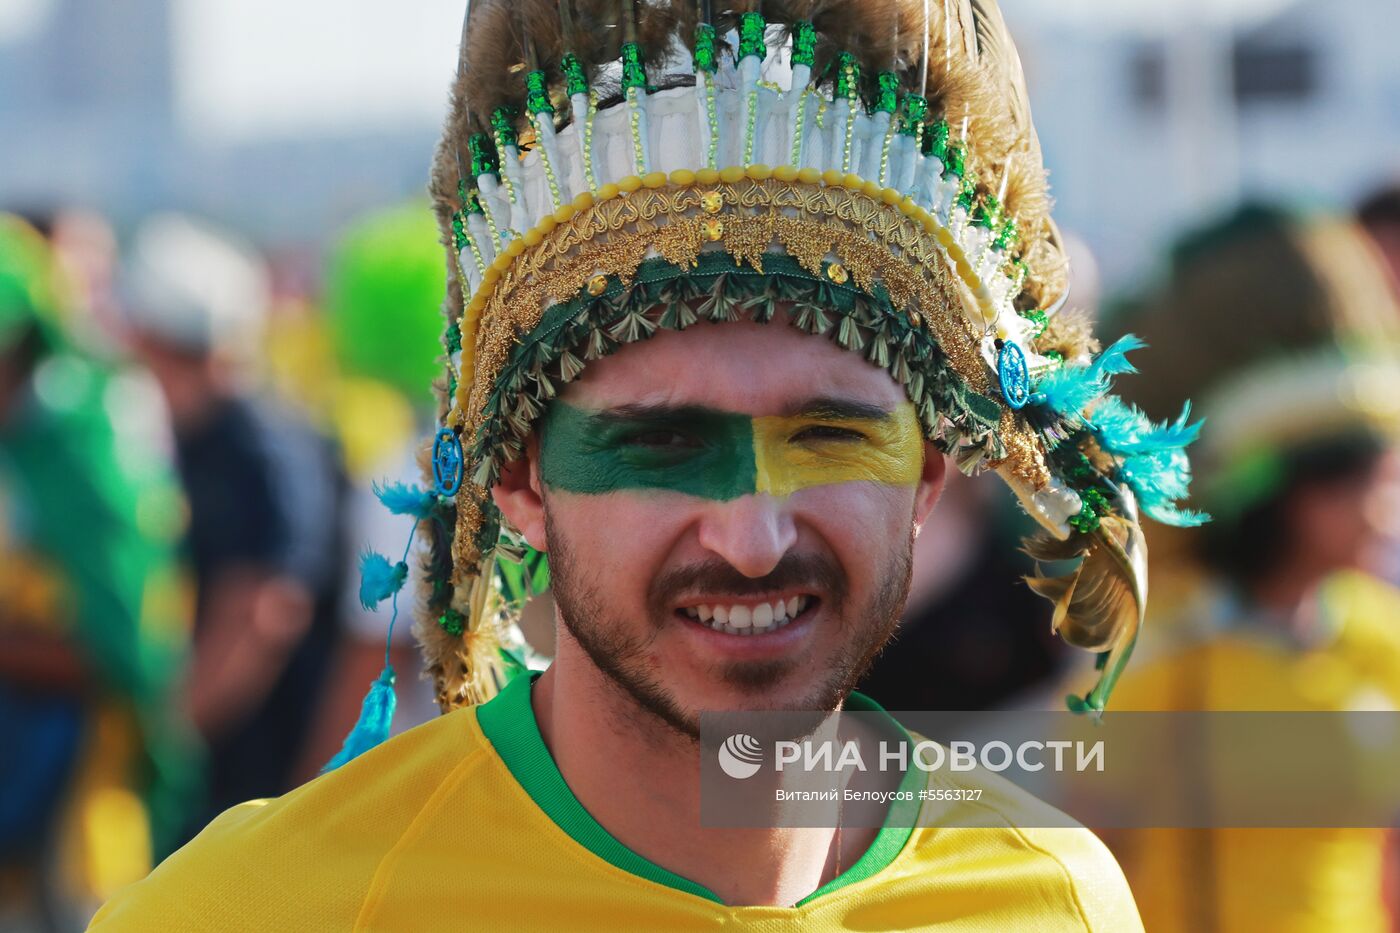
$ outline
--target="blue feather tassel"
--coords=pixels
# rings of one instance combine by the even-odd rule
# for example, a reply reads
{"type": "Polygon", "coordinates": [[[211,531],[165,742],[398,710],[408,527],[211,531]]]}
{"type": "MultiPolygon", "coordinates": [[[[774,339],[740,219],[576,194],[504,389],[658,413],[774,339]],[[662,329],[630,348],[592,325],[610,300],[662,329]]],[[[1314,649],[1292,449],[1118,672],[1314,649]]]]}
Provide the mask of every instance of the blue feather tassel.
{"type": "Polygon", "coordinates": [[[373,488],[374,493],[381,503],[393,514],[411,516],[421,520],[429,518],[436,501],[436,495],[418,486],[398,483],[382,485],[376,483],[373,488]]]}
{"type": "Polygon", "coordinates": [[[1098,357],[1086,366],[1064,366],[1045,375],[1036,386],[1039,401],[1067,420],[1078,421],[1083,411],[1106,394],[1111,386],[1112,375],[1136,372],[1135,367],[1126,358],[1128,353],[1144,347],[1145,343],[1134,335],[1125,335],[1100,353],[1098,357]]]}
{"type": "Polygon", "coordinates": [[[1161,523],[1181,527],[1196,527],[1208,521],[1210,516],[1198,511],[1177,509],[1175,501],[1187,497],[1191,474],[1189,461],[1183,450],[1173,450],[1129,457],[1123,462],[1122,471],[1124,479],[1133,490],[1144,514],[1161,523]]]}
{"type": "Polygon", "coordinates": [[[385,666],[363,701],[360,717],[346,738],[340,751],[323,769],[323,773],[332,770],[385,741],[388,737],[396,705],[395,674],[390,661],[390,648],[398,612],[398,595],[405,585],[409,573],[408,558],[419,523],[428,516],[435,503],[435,496],[418,487],[397,484],[373,490],[380,501],[394,513],[414,515],[416,519],[405,546],[403,558],[395,564],[382,555],[368,550],[361,555],[359,599],[365,610],[372,610],[385,599],[392,599],[392,613],[385,637],[385,666]]]}
{"type": "Polygon", "coordinates": [[[360,604],[367,610],[372,610],[382,601],[396,594],[404,585],[407,579],[409,569],[407,563],[403,561],[392,565],[387,558],[372,551],[367,551],[361,556],[360,567],[361,578],[359,592],[360,604]]]}
{"type": "Polygon", "coordinates": [[[1210,517],[1201,512],[1177,509],[1175,502],[1188,496],[1191,477],[1190,463],[1184,448],[1197,439],[1203,422],[1189,423],[1190,409],[1189,401],[1176,421],[1154,423],[1139,409],[1111,396],[1102,400],[1093,410],[1091,426],[1102,449],[1122,460],[1121,475],[1133,491],[1144,514],[1162,523],[1182,527],[1193,527],[1208,521],[1210,517]]]}
{"type": "Polygon", "coordinates": [[[1190,425],[1190,402],[1186,403],[1182,412],[1174,422],[1154,423],[1139,409],[1112,395],[1103,399],[1091,415],[1092,426],[1103,448],[1121,455],[1144,454],[1184,448],[1198,439],[1203,420],[1190,425]]]}
{"type": "Polygon", "coordinates": [[[386,666],[371,687],[363,702],[360,717],[344,741],[342,748],[322,769],[322,774],[333,770],[380,744],[388,738],[396,705],[396,696],[394,691],[395,673],[391,666],[386,666]]]}

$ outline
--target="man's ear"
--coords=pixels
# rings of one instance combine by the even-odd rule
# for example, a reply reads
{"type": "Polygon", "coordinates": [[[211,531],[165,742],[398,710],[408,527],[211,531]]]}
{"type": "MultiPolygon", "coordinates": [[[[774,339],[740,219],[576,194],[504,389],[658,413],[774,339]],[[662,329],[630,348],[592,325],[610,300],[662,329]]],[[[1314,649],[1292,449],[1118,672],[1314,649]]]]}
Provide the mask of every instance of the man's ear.
{"type": "Polygon", "coordinates": [[[914,521],[916,535],[930,515],[943,489],[946,477],[947,457],[930,442],[924,441],[924,463],[916,490],[914,521]]]}
{"type": "Polygon", "coordinates": [[[521,457],[506,463],[502,468],[500,476],[492,491],[494,502],[509,525],[519,531],[531,547],[540,552],[548,552],[541,484],[538,467],[539,447],[536,436],[532,434],[527,441],[525,452],[521,457]]]}

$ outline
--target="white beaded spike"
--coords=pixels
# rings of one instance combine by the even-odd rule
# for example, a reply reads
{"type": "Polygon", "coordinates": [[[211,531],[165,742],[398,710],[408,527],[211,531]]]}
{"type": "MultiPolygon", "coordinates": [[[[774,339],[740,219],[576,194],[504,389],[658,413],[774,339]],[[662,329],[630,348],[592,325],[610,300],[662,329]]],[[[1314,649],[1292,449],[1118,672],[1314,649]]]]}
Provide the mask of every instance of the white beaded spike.
{"type": "Polygon", "coordinates": [[[880,116],[887,116],[883,113],[871,114],[864,111],[864,106],[858,106],[856,120],[856,137],[858,141],[852,162],[854,171],[863,178],[879,181],[880,144],[883,133],[878,132],[880,116]]]}
{"type": "Polygon", "coordinates": [[[800,102],[801,159],[796,165],[800,168],[819,168],[823,166],[825,158],[825,136],[822,118],[824,100],[819,91],[809,90],[800,102]]]}
{"type": "Polygon", "coordinates": [[[784,164],[791,144],[787,131],[788,122],[785,116],[785,95],[771,87],[760,85],[755,98],[756,113],[750,164],[759,163],[771,165],[784,164]],[[775,116],[778,130],[775,136],[774,130],[775,116]]]}
{"type": "Polygon", "coordinates": [[[467,236],[468,243],[456,252],[456,267],[466,281],[466,293],[462,297],[463,302],[482,286],[482,281],[486,275],[486,262],[482,262],[482,257],[471,237],[467,236]]]}
{"type": "Polygon", "coordinates": [[[494,255],[494,240],[504,242],[513,237],[510,229],[513,225],[512,220],[511,205],[504,189],[494,174],[482,174],[476,179],[480,194],[479,200],[486,215],[486,223],[495,236],[488,236],[484,242],[491,242],[494,255]]]}
{"type": "Polygon", "coordinates": [[[569,96],[572,120],[572,124],[575,128],[574,136],[580,159],[580,164],[585,167],[584,175],[586,186],[596,186],[594,180],[589,177],[588,166],[589,157],[588,134],[591,115],[590,110],[590,95],[586,93],[577,93],[569,96]]]}
{"type": "Polygon", "coordinates": [[[949,172],[945,168],[933,185],[932,208],[939,223],[946,228],[953,230],[953,216],[954,206],[961,180],[960,176],[949,172]]]}
{"type": "MultiPolygon", "coordinates": [[[[566,175],[557,169],[564,167],[559,150],[552,111],[546,111],[532,115],[531,121],[536,131],[539,144],[541,162],[546,178],[553,211],[572,199],[566,175]]],[[[541,211],[536,211],[531,214],[537,218],[541,211]]]]}
{"type": "Polygon", "coordinates": [[[810,94],[808,88],[811,77],[810,65],[803,63],[797,63],[792,66],[792,75],[789,90],[782,100],[782,109],[788,124],[787,138],[790,142],[787,163],[800,168],[803,164],[803,143],[807,124],[808,110],[807,105],[810,94]]]}
{"type": "Polygon", "coordinates": [[[708,3],[702,6],[703,21],[696,27],[695,40],[695,50],[692,61],[695,81],[699,162],[704,168],[717,169],[721,142],[720,135],[717,91],[715,77],[719,62],[718,40],[713,27],[708,20],[708,3]]]}
{"type": "Polygon", "coordinates": [[[941,159],[935,156],[916,153],[915,182],[915,199],[923,207],[936,215],[936,201],[937,187],[945,167],[941,159]]]}
{"type": "Polygon", "coordinates": [[[884,148],[890,126],[890,113],[878,111],[873,114],[862,114],[859,123],[861,132],[860,165],[858,172],[862,177],[882,182],[881,167],[885,154],[884,148]]]}
{"type": "MultiPolygon", "coordinates": [[[[585,67],[575,54],[577,34],[572,7],[572,0],[561,0],[558,4],[560,21],[560,32],[566,50],[562,63],[566,78],[575,144],[579,157],[578,165],[582,168],[582,190],[586,191],[597,186],[589,170],[589,127],[591,96],[585,67]]],[[[555,163],[556,168],[564,175],[572,179],[572,174],[565,165],[555,163]]]]}
{"type": "Polygon", "coordinates": [[[468,213],[467,218],[467,232],[480,253],[481,260],[488,265],[495,260],[496,251],[486,218],[482,214],[468,213]]]}
{"type": "Polygon", "coordinates": [[[918,200],[915,185],[918,165],[917,140],[914,136],[901,133],[896,136],[892,149],[889,169],[890,185],[905,194],[918,200]]]}
{"type": "MultiPolygon", "coordinates": [[[[762,68],[764,53],[755,51],[743,52],[742,47],[744,41],[741,37],[741,58],[739,63],[740,116],[737,127],[744,137],[739,164],[753,164],[753,158],[758,116],[758,83],[762,68]]],[[[741,17],[741,34],[748,29],[748,17],[757,17],[757,14],[747,13],[741,17]]],[[[761,16],[755,20],[761,24],[761,16]]]]}
{"type": "Polygon", "coordinates": [[[705,167],[713,169],[717,168],[718,133],[714,83],[710,74],[702,69],[697,68],[695,72],[695,82],[698,140],[698,151],[705,167]]]}
{"type": "Polygon", "coordinates": [[[835,101],[832,107],[832,118],[830,122],[830,130],[826,137],[828,147],[840,171],[844,173],[851,171],[852,141],[852,124],[851,102],[843,98],[835,101]]]}
{"type": "Polygon", "coordinates": [[[632,148],[634,174],[640,176],[650,173],[648,104],[646,89],[646,78],[641,50],[637,42],[637,29],[633,4],[627,1],[623,18],[623,42],[621,50],[621,83],[624,90],[632,148]]]}
{"type": "Polygon", "coordinates": [[[633,158],[634,174],[640,176],[648,173],[650,160],[648,153],[649,133],[646,95],[643,88],[633,87],[627,89],[626,96],[633,147],[633,158]]]}
{"type": "Polygon", "coordinates": [[[524,175],[521,165],[520,150],[514,142],[503,145],[504,141],[499,131],[496,135],[496,143],[500,156],[501,169],[505,174],[504,191],[508,201],[508,208],[504,216],[508,218],[507,222],[513,236],[531,228],[529,220],[531,213],[526,202],[524,175]]]}

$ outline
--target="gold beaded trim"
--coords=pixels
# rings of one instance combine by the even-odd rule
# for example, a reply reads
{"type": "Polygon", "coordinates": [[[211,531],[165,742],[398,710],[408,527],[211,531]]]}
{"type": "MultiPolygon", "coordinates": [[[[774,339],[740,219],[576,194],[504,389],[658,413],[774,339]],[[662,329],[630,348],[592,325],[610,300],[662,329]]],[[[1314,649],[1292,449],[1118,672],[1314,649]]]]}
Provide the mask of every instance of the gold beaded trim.
{"type": "MultiPolygon", "coordinates": [[[[901,193],[853,174],[788,166],[770,167],[757,165],[722,169],[678,170],[668,174],[657,172],[641,177],[633,176],[602,186],[596,193],[585,192],[544,219],[535,227],[508,243],[486,270],[480,286],[465,305],[461,322],[464,348],[475,346],[479,321],[485,309],[499,294],[502,278],[517,282],[521,275],[510,277],[506,274],[515,270],[517,256],[533,253],[558,226],[574,224],[579,214],[589,213],[612,200],[626,200],[640,190],[691,189],[695,186],[713,187],[720,181],[732,186],[742,180],[792,182],[865,195],[868,201],[894,207],[940,245],[944,257],[929,255],[911,259],[928,264],[939,258],[951,265],[967,290],[962,299],[978,310],[983,321],[997,329],[998,336],[1007,337],[996,324],[997,314],[989,293],[949,229],[940,224],[935,216],[901,193]]],[[[466,357],[460,385],[471,383],[466,357]]],[[[595,234],[607,231],[606,220],[602,226],[590,222],[595,234]]],[[[460,412],[452,413],[460,421],[460,412]]]]}
{"type": "MultiPolygon", "coordinates": [[[[462,326],[464,353],[454,425],[469,411],[472,385],[490,386],[518,332],[529,332],[547,305],[574,297],[601,273],[628,278],[653,247],[670,261],[690,265],[706,243],[718,242],[737,259],[761,267],[761,255],[775,237],[815,275],[828,251],[838,252],[862,289],[882,279],[897,308],[917,304],[959,372],[979,392],[988,388],[987,370],[978,352],[979,330],[942,297],[954,291],[944,266],[950,258],[964,280],[972,271],[947,232],[931,216],[890,189],[834,173],[759,168],[654,174],[602,188],[597,197],[584,195],[511,244],[498,258],[466,309],[462,326]]],[[[989,322],[996,316],[983,308],[989,322]]]]}
{"type": "MultiPolygon", "coordinates": [[[[797,217],[779,213],[777,204],[759,213],[724,213],[716,238],[708,233],[717,218],[653,213],[658,201],[687,202],[686,192],[648,192],[649,196],[610,201],[606,222],[611,233],[606,239],[578,241],[577,236],[590,234],[598,214],[581,213],[574,226],[557,228],[552,263],[516,281],[525,266],[524,257],[504,278],[477,326],[473,379],[459,382],[458,408],[466,413],[467,437],[475,436],[485,401],[520,335],[532,331],[548,306],[573,297],[606,275],[630,282],[651,248],[675,266],[692,266],[707,242],[713,241],[736,260],[762,272],[763,255],[774,239],[813,276],[823,275],[823,261],[830,253],[838,256],[840,274],[848,274],[863,291],[872,292],[877,281],[884,285],[895,308],[922,308],[921,319],[972,389],[986,394],[990,389],[988,371],[977,349],[982,334],[949,302],[953,282],[940,264],[910,264],[864,232],[840,221],[842,214],[878,227],[889,214],[850,196],[817,187],[801,193],[811,202],[826,201],[832,215],[823,222],[813,202],[797,217]],[[649,215],[671,220],[663,226],[645,218],[649,215]]],[[[725,186],[725,196],[742,202],[758,189],[750,184],[748,192],[725,186]]],[[[908,244],[910,250],[932,247],[915,241],[908,244]]],[[[900,228],[886,228],[886,234],[898,233],[900,228]]]]}

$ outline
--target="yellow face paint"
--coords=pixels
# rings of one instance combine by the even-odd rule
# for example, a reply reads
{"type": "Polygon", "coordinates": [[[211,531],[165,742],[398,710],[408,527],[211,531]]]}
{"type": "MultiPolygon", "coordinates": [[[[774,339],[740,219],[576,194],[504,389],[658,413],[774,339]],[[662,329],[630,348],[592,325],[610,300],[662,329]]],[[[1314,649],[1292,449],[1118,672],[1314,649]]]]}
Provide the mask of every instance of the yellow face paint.
{"type": "Polygon", "coordinates": [[[774,416],[753,418],[756,491],[782,497],[807,487],[855,481],[866,481],[910,487],[918,482],[924,463],[923,439],[913,405],[906,401],[882,418],[848,417],[818,413],[793,416],[774,416]]]}

